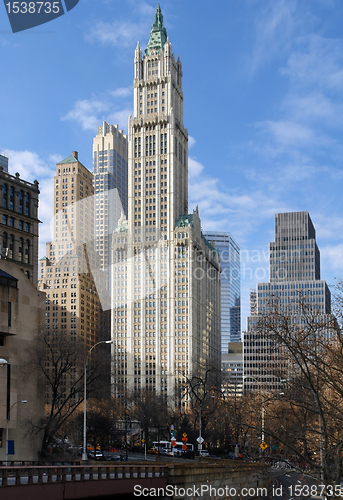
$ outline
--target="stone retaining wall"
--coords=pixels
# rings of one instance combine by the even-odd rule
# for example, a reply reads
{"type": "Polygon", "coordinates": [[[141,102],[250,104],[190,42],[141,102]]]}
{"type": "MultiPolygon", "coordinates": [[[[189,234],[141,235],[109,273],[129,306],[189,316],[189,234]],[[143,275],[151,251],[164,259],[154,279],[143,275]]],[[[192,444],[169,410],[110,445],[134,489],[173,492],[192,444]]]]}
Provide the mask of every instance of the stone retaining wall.
{"type": "Polygon", "coordinates": [[[203,460],[198,463],[184,463],[168,464],[168,486],[170,485],[174,488],[175,494],[171,497],[168,491],[168,497],[179,500],[192,498],[193,500],[220,499],[241,497],[247,499],[257,497],[263,499],[270,485],[271,477],[270,470],[270,466],[257,463],[235,462],[224,460],[203,460]]]}

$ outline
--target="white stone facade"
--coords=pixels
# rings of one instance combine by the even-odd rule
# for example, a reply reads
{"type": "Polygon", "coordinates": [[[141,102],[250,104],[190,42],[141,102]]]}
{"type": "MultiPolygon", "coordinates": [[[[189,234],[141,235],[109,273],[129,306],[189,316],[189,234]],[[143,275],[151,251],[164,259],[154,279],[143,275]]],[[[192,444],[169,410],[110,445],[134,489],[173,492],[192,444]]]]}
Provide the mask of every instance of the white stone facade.
{"type": "MultiPolygon", "coordinates": [[[[129,118],[128,191],[128,221],[123,218],[113,237],[112,293],[113,383],[114,393],[120,395],[126,387],[133,391],[150,390],[179,400],[187,378],[205,373],[207,369],[214,369],[213,384],[220,371],[220,266],[218,254],[201,234],[201,223],[197,209],[188,215],[188,134],[183,125],[182,67],[180,59],[175,61],[170,42],[167,38],[161,47],[149,48],[143,56],[138,43],[135,51],[134,116],[129,118]]],[[[157,30],[165,31],[160,13],[154,25],[157,30]]]]}

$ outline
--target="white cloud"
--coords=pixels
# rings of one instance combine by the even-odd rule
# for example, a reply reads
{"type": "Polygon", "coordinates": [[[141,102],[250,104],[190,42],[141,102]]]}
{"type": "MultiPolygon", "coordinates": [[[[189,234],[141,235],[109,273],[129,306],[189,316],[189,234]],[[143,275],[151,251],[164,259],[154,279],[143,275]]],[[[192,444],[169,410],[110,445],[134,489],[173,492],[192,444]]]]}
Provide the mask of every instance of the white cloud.
{"type": "Polygon", "coordinates": [[[13,176],[17,171],[22,178],[30,182],[33,182],[33,180],[49,175],[49,168],[45,161],[39,158],[38,154],[34,152],[30,151],[21,151],[7,150],[9,157],[9,171],[13,176]]]}
{"type": "Polygon", "coordinates": [[[296,10],[296,1],[290,0],[275,0],[271,2],[261,2],[259,5],[259,13],[256,17],[255,24],[255,37],[254,44],[251,56],[248,61],[248,73],[253,74],[262,66],[275,57],[285,53],[291,42],[291,38],[295,28],[296,20],[294,14],[296,10]]]}
{"type": "Polygon", "coordinates": [[[285,99],[282,107],[286,112],[302,122],[310,120],[322,124],[324,119],[326,124],[342,125],[343,121],[343,105],[339,102],[335,102],[329,97],[317,90],[316,90],[305,93],[305,95],[291,94],[285,99]]]}
{"type": "Polygon", "coordinates": [[[311,129],[293,121],[285,120],[276,121],[269,120],[256,124],[264,129],[278,144],[285,146],[295,145],[300,146],[307,146],[312,144],[317,139],[314,133],[311,129]]]}
{"type": "Polygon", "coordinates": [[[101,101],[96,98],[92,98],[88,100],[82,100],[76,101],[73,108],[62,118],[62,120],[75,121],[80,124],[83,130],[92,130],[94,131],[99,124],[99,114],[105,112],[107,108],[106,103],[101,101]]]}
{"type": "Polygon", "coordinates": [[[188,149],[190,149],[194,146],[196,142],[194,138],[193,137],[189,135],[188,138],[188,149]]]}
{"type": "Polygon", "coordinates": [[[62,155],[58,154],[52,154],[50,155],[49,156],[49,164],[51,163],[55,165],[57,163],[62,160],[62,155]]]}
{"type": "MultiPolygon", "coordinates": [[[[313,216],[316,222],[316,231],[320,238],[324,240],[334,240],[336,241],[343,240],[343,217],[337,216],[331,213],[329,214],[318,211],[317,213],[313,214],[313,216]]],[[[342,271],[343,269],[343,259],[341,263],[342,271]]]]}
{"type": "Polygon", "coordinates": [[[337,273],[337,278],[343,278],[343,243],[341,243],[336,245],[328,246],[321,247],[321,258],[324,264],[327,269],[329,268],[337,273]]]}
{"type": "Polygon", "coordinates": [[[115,112],[109,115],[107,121],[112,124],[118,124],[120,128],[124,130],[125,134],[126,133],[128,126],[128,118],[131,113],[132,115],[132,109],[130,109],[126,108],[115,112]]]}
{"type": "Polygon", "coordinates": [[[190,157],[188,159],[188,168],[189,176],[192,180],[194,177],[198,177],[201,172],[203,171],[204,167],[201,163],[190,157]]]}
{"type": "Polygon", "coordinates": [[[212,230],[229,231],[237,241],[243,244],[251,235],[257,232],[259,227],[267,220],[273,220],[275,212],[289,211],[289,207],[270,194],[271,190],[267,189],[265,184],[260,188],[257,182],[253,180],[243,188],[238,190],[229,186],[224,186],[219,179],[208,175],[204,166],[193,158],[189,158],[189,211],[198,205],[201,219],[204,230],[212,230]]]}
{"type": "Polygon", "coordinates": [[[150,18],[148,19],[153,19],[156,11],[156,7],[154,7],[146,3],[139,0],[137,3],[137,8],[134,10],[137,10],[140,16],[144,16],[150,18]]]}
{"type": "Polygon", "coordinates": [[[279,115],[277,119],[265,120],[256,124],[259,134],[257,140],[251,143],[255,151],[266,158],[283,163],[291,161],[299,166],[318,165],[318,159],[323,156],[327,165],[338,163],[342,155],[342,148],[340,139],[343,123],[343,39],[326,38],[312,33],[303,36],[305,28],[308,32],[311,23],[301,23],[299,13],[298,20],[297,32],[301,32],[301,36],[292,36],[292,42],[288,47],[288,57],[286,65],[280,69],[280,74],[285,77],[288,90],[279,107],[279,115]]]}
{"type": "Polygon", "coordinates": [[[314,86],[319,87],[327,91],[337,91],[342,94],[343,82],[343,41],[339,39],[332,39],[312,34],[297,39],[298,50],[292,51],[288,59],[287,66],[281,70],[282,74],[287,75],[298,88],[303,87],[314,86]]]}
{"type": "Polygon", "coordinates": [[[98,96],[94,95],[89,99],[85,99],[76,101],[73,107],[62,119],[68,121],[75,122],[82,127],[83,130],[90,130],[96,132],[97,128],[104,120],[110,123],[119,124],[120,128],[127,130],[128,116],[132,113],[131,104],[132,88],[119,88],[114,91],[110,90],[98,96]]]}
{"type": "Polygon", "coordinates": [[[113,97],[128,97],[132,95],[132,86],[128,86],[130,87],[125,87],[119,88],[113,91],[111,91],[111,95],[113,95],[113,97]]]}
{"type": "Polygon", "coordinates": [[[93,42],[99,42],[103,45],[110,45],[118,47],[131,47],[136,44],[138,40],[146,37],[146,23],[134,23],[127,21],[121,21],[115,20],[111,22],[112,23],[100,21],[91,26],[86,36],[86,40],[93,42]]]}

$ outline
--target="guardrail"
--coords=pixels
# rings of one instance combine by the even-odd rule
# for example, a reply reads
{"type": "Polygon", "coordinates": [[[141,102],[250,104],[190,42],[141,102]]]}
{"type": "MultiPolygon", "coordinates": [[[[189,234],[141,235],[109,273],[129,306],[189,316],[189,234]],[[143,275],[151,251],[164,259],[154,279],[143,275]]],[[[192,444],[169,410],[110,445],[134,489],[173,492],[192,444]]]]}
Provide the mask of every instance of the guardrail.
{"type": "Polygon", "coordinates": [[[0,488],[3,486],[9,486],[35,484],[65,482],[72,482],[92,480],[110,480],[166,477],[168,469],[166,465],[112,465],[87,466],[81,465],[79,466],[22,466],[18,467],[14,466],[4,467],[0,467],[0,488]]]}

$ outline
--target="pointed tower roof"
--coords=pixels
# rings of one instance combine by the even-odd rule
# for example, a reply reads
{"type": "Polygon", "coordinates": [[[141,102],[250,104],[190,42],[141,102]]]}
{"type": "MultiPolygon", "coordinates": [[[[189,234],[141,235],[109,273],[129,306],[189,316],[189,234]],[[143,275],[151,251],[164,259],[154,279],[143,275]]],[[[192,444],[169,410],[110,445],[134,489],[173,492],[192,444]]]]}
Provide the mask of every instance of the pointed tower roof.
{"type": "Polygon", "coordinates": [[[61,161],[56,164],[59,165],[65,164],[78,162],[79,163],[83,166],[84,166],[78,159],[78,153],[74,151],[70,156],[61,161]]]}
{"type": "Polygon", "coordinates": [[[150,37],[145,53],[147,56],[151,55],[153,49],[156,53],[160,53],[163,48],[165,43],[167,40],[167,33],[163,23],[163,16],[161,10],[160,5],[158,4],[154,19],[154,22],[151,28],[150,37]]]}

